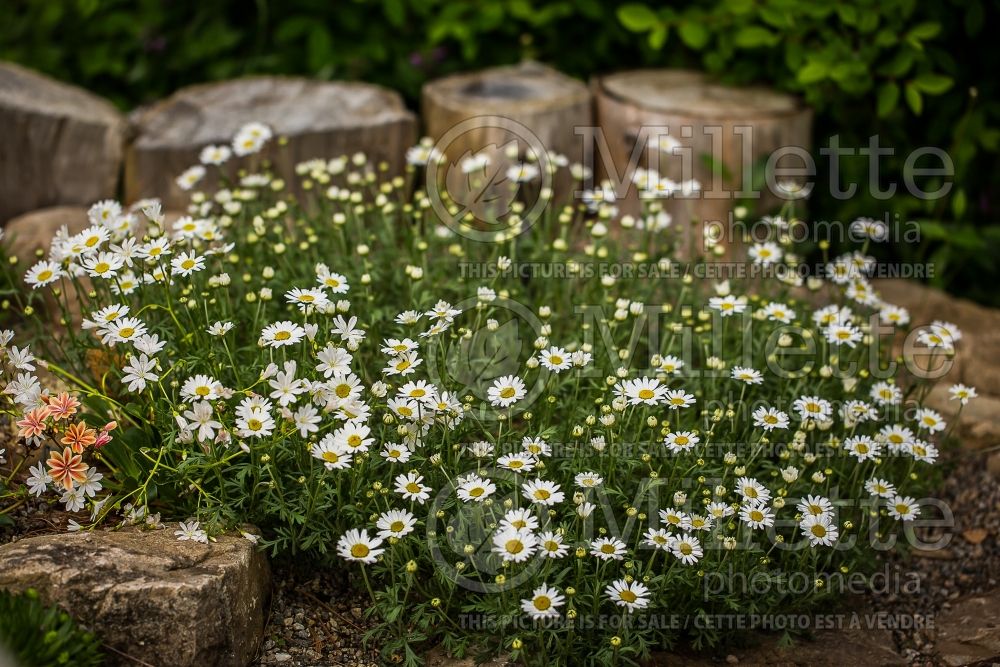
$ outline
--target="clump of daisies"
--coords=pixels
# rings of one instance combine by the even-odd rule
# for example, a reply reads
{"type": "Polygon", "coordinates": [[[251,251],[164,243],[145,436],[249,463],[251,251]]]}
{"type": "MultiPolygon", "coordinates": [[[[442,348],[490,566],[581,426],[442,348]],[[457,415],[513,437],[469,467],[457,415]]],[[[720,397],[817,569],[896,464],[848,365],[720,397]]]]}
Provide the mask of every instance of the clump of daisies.
{"type": "MultiPolygon", "coordinates": [[[[302,555],[358,572],[384,625],[386,659],[413,661],[422,637],[461,651],[473,645],[540,663],[633,660],[680,638],[713,642],[724,638],[709,625],[669,621],[751,609],[758,614],[806,609],[837,591],[822,584],[830,575],[872,568],[880,544],[913,534],[903,528],[933,513],[923,496],[942,441],[955,425],[923,403],[933,379],[911,364],[887,364],[891,345],[909,337],[943,364],[955,356],[962,332],[948,321],[912,329],[906,309],[883,302],[867,278],[875,265],[866,248],[886,236],[877,220],[856,225],[869,241],[854,252],[807,266],[794,245],[795,198],[764,223],[771,236],[746,249],[751,274],[719,281],[695,278],[725,248],[709,235],[703,254],[682,265],[675,252],[685,232],[674,227],[664,201],[699,191],[697,182],[677,183],[649,169],[636,172],[642,215],[620,215],[614,189],[559,155],[506,149],[502,156],[473,155],[456,166],[467,175],[502,168],[516,193],[506,210],[442,220],[439,212],[463,210],[437,187],[436,201],[418,178],[442,159],[429,141],[409,150],[407,174],[392,177],[362,154],[311,159],[296,166],[294,184],[235,162],[273,141],[271,128],[250,123],[227,145],[210,146],[178,182],[192,194],[187,211],[166,213],[157,201],[93,205],[88,229],[57,234],[46,257],[25,270],[24,283],[67,308],[71,297],[84,305],[82,321],[64,327],[53,361],[130,434],[96,457],[117,489],[99,502],[135,520],[178,520],[177,539],[204,542],[223,530],[250,522],[262,528],[261,544],[276,554],[302,555]],[[804,574],[817,585],[792,598],[777,588],[705,592],[704,577],[724,573],[736,581],[804,574]],[[555,203],[545,178],[562,172],[586,193],[581,202],[555,203]],[[618,261],[638,271],[609,270],[618,261]]],[[[14,374],[7,380],[29,437],[61,423],[29,379],[14,374]]],[[[83,484],[90,470],[59,445],[44,485],[83,484]]],[[[975,388],[955,385],[950,394],[961,406],[975,399],[975,388]]],[[[23,351],[9,348],[7,367],[24,367],[23,351]]]]}

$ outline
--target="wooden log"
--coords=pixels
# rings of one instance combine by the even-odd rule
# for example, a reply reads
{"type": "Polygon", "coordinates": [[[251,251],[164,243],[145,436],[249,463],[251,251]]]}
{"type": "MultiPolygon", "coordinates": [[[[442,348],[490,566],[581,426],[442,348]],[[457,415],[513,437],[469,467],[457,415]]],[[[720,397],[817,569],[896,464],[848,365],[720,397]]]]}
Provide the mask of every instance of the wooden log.
{"type": "MultiPolygon", "coordinates": [[[[565,155],[573,162],[582,158],[582,139],[575,134],[575,128],[590,126],[592,122],[592,101],[587,85],[537,62],[526,62],[521,64],[450,76],[427,83],[422,90],[422,112],[428,137],[438,140],[465,121],[478,117],[493,116],[509,119],[527,128],[546,149],[565,155]]],[[[452,162],[467,153],[475,153],[492,143],[501,146],[509,142],[516,131],[485,121],[478,127],[472,127],[441,148],[452,162]]],[[[520,137],[523,148],[531,142],[528,137],[520,137]]]]}
{"type": "MultiPolygon", "coordinates": [[[[748,199],[760,215],[788,198],[761,185],[761,161],[776,155],[775,167],[800,170],[804,165],[801,158],[811,145],[812,112],[796,98],[761,87],[736,87],[717,84],[701,73],[681,70],[638,70],[594,78],[592,85],[596,101],[597,119],[606,142],[606,155],[595,149],[596,173],[601,178],[631,180],[630,160],[638,142],[639,167],[654,166],[649,162],[652,151],[659,174],[677,182],[693,178],[701,184],[701,192],[693,199],[667,199],[665,208],[678,225],[691,221],[726,221],[737,201],[748,199]],[[659,135],[667,135],[681,145],[672,152],[660,152],[655,144],[659,135]],[[648,150],[641,150],[646,139],[649,143],[648,150]]],[[[636,188],[631,188],[629,197],[622,203],[623,210],[634,213],[639,209],[636,188]]]]}
{"type": "MultiPolygon", "coordinates": [[[[240,126],[256,120],[270,126],[276,137],[287,137],[287,145],[270,142],[260,155],[271,160],[274,171],[290,182],[296,164],[312,158],[330,158],[364,151],[372,161],[387,161],[392,173],[402,173],[406,149],[416,143],[416,120],[397,93],[371,84],[351,82],[328,82],[297,78],[267,76],[198,85],[182,89],[169,98],[134,114],[131,119],[134,139],[126,151],[125,196],[128,203],[144,197],[160,197],[166,208],[184,208],[189,196],[175,184],[176,176],[198,162],[201,149],[210,144],[228,144],[240,126]]],[[[234,171],[236,159],[222,166],[234,171]]],[[[212,169],[208,178],[202,187],[211,187],[212,169]]]]}
{"type": "Polygon", "coordinates": [[[109,102],[76,87],[62,83],[12,63],[0,63],[0,224],[22,213],[52,205],[88,205],[97,200],[116,197],[117,193],[126,125],[124,118],[109,102]]]}

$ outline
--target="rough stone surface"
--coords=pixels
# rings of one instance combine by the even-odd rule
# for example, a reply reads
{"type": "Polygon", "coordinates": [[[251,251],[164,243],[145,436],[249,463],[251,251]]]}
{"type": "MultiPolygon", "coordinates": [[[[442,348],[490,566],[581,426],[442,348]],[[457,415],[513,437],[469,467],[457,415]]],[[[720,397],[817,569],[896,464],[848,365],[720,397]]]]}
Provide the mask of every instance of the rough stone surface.
{"type": "Polygon", "coordinates": [[[39,258],[36,251],[41,250],[43,255],[47,255],[52,240],[61,227],[66,226],[70,234],[76,234],[88,226],[87,208],[80,206],[57,206],[34,211],[14,218],[5,227],[5,242],[10,254],[19,258],[18,269],[21,274],[32,266],[39,258]]]}
{"type": "Polygon", "coordinates": [[[898,279],[874,280],[874,285],[886,302],[905,307],[909,310],[912,324],[917,326],[928,324],[935,320],[951,321],[963,331],[963,338],[957,345],[956,367],[944,379],[949,382],[960,382],[976,387],[979,393],[1000,397],[1000,310],[992,309],[950,295],[940,290],[922,285],[914,281],[898,279]]]}
{"type": "Polygon", "coordinates": [[[937,647],[944,664],[956,666],[995,662],[1000,663],[1000,591],[994,591],[986,595],[970,597],[957,601],[949,611],[939,617],[937,621],[937,647]]]}
{"type": "Polygon", "coordinates": [[[57,81],[12,63],[0,63],[0,206],[0,224],[22,213],[48,206],[67,204],[88,204],[101,199],[115,196],[119,179],[126,125],[123,116],[108,102],[86,91],[57,81]]]}
{"type": "Polygon", "coordinates": [[[990,395],[981,395],[961,407],[959,402],[950,398],[947,384],[938,384],[927,397],[926,405],[940,412],[948,420],[959,419],[956,433],[960,436],[963,446],[973,449],[981,449],[995,446],[1000,443],[1000,398],[990,395]]]}
{"type": "MultiPolygon", "coordinates": [[[[199,85],[182,89],[169,98],[133,114],[130,120],[135,138],[126,155],[125,186],[126,200],[130,202],[142,197],[155,196],[163,200],[166,208],[185,208],[189,196],[177,187],[175,179],[185,169],[198,162],[199,151],[208,144],[228,144],[238,129],[247,122],[259,121],[270,125],[277,136],[288,137],[288,144],[280,148],[274,140],[262,152],[281,176],[290,180],[296,163],[313,158],[328,158],[363,151],[375,160],[386,160],[396,173],[403,168],[405,149],[416,141],[416,118],[406,109],[399,94],[377,86],[363,83],[329,82],[283,77],[251,77],[223,82],[199,85]]],[[[247,160],[232,160],[224,167],[235,168],[235,162],[247,167],[247,160]]],[[[209,170],[205,188],[211,183],[215,168],[209,170]]]]}
{"type": "Polygon", "coordinates": [[[110,664],[142,664],[172,666],[242,666],[254,658],[262,637],[270,584],[269,567],[265,556],[241,536],[223,536],[210,545],[177,541],[171,530],[145,531],[132,530],[53,534],[23,539],[0,547],[0,587],[17,591],[35,587],[46,601],[61,605],[97,634],[109,648],[110,664]]]}

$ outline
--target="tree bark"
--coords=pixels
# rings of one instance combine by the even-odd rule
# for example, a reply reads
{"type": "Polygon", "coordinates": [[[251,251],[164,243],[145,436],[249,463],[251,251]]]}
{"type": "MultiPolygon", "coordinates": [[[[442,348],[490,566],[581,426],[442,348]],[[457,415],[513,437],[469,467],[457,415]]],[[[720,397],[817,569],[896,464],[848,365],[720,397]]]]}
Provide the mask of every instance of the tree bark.
{"type": "Polygon", "coordinates": [[[0,224],[21,214],[43,207],[61,205],[88,205],[97,200],[116,197],[117,193],[125,132],[125,119],[110,103],[81,89],[54,80],[14,64],[0,62],[0,224]]]}
{"type": "MultiPolygon", "coordinates": [[[[511,119],[525,126],[545,147],[574,159],[579,159],[581,143],[573,129],[579,126],[589,126],[592,121],[591,97],[586,85],[551,68],[535,62],[526,62],[515,66],[499,67],[471,73],[455,75],[427,83],[423,89],[423,111],[427,132],[431,138],[438,139],[461,122],[479,116],[499,116],[511,119]]],[[[478,131],[470,131],[446,148],[448,157],[454,159],[467,151],[474,152],[488,143],[503,144],[507,138],[495,128],[486,125],[478,131]]]]}

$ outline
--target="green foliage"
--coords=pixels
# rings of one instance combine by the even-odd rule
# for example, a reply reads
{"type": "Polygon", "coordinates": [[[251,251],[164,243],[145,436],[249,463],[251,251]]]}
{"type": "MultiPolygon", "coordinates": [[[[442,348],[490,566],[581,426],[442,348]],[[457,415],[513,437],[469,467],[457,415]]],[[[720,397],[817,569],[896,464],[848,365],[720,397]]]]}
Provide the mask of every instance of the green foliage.
{"type": "Polygon", "coordinates": [[[81,629],[68,614],[56,607],[48,607],[42,604],[36,591],[30,589],[24,593],[16,595],[6,591],[0,591],[0,649],[10,651],[22,667],[47,667],[57,665],[72,665],[80,667],[103,664],[99,641],[92,634],[81,629]]]}
{"type": "MultiPolygon", "coordinates": [[[[485,0],[356,0],[334,3],[305,0],[206,3],[184,0],[10,0],[0,12],[0,58],[18,61],[108,96],[124,108],[163,97],[182,85],[255,73],[305,74],[323,78],[359,78],[396,88],[415,104],[423,81],[456,71],[537,58],[578,77],[638,66],[699,67],[731,83],[762,83],[800,95],[816,110],[815,131],[817,149],[835,134],[844,146],[863,147],[875,133],[896,152],[885,159],[882,174],[903,172],[906,156],[917,146],[940,146],[954,158],[956,187],[939,202],[898,197],[889,204],[865,192],[848,200],[835,199],[824,187],[815,189],[810,217],[848,221],[860,216],[929,220],[949,230],[943,239],[929,231],[919,246],[896,260],[931,257],[944,262],[931,282],[984,301],[999,302],[993,286],[1000,275],[989,259],[998,251],[996,172],[1000,127],[997,80],[1000,58],[986,27],[998,19],[997,0],[799,2],[795,0],[709,0],[664,2],[485,0]],[[979,244],[952,243],[951,234],[973,229],[979,244]]],[[[869,165],[866,155],[841,160],[841,181],[868,183],[869,165]]],[[[829,177],[828,166],[820,165],[819,183],[829,177]]]]}

